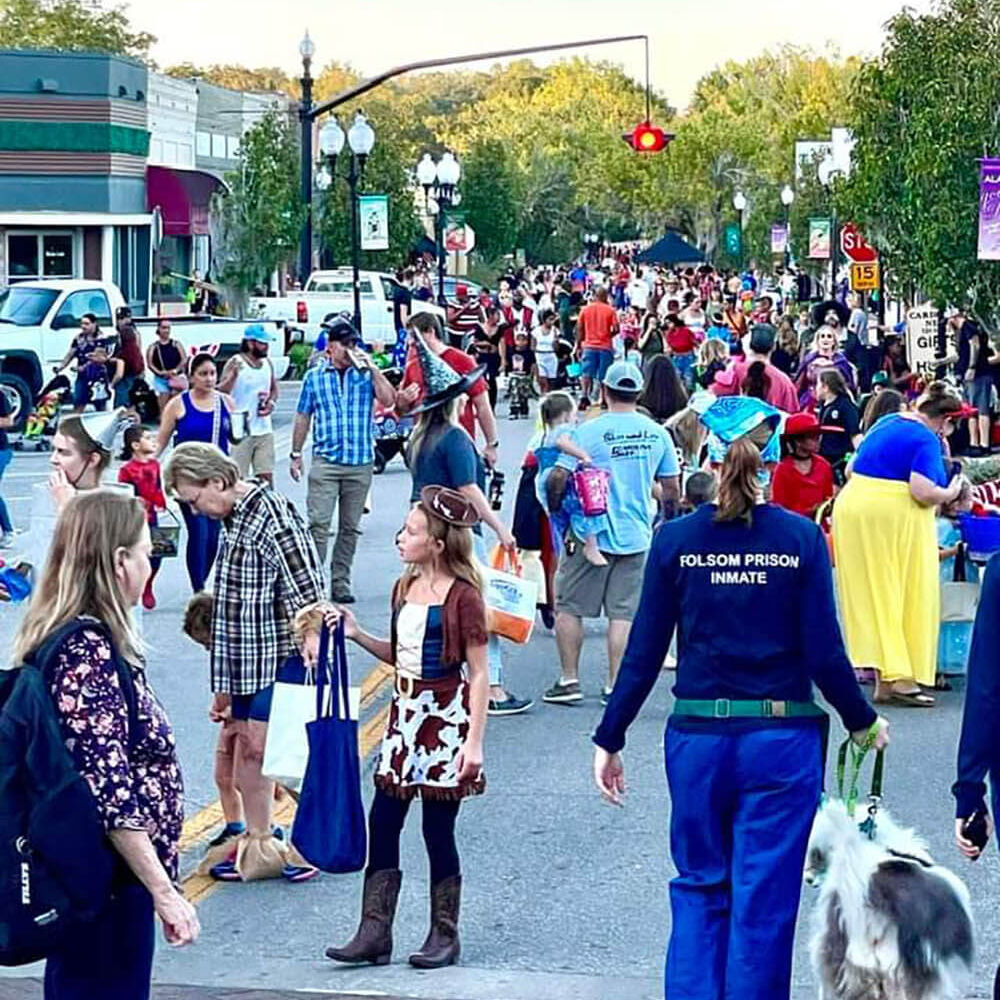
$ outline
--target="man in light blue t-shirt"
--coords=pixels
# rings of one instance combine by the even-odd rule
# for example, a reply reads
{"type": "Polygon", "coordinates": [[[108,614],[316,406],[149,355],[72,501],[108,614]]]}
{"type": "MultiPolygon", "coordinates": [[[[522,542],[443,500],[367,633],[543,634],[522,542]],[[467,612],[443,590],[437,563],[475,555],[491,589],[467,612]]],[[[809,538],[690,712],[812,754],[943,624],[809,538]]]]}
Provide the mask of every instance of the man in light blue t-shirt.
{"type": "MultiPolygon", "coordinates": [[[[679,468],[675,449],[665,429],[637,411],[637,401],[643,387],[643,376],[637,366],[625,361],[611,364],[602,383],[607,412],[575,429],[574,442],[589,454],[594,466],[611,472],[606,529],[597,533],[597,546],[607,563],[601,566],[589,561],[583,551],[582,539],[572,540],[561,558],[555,584],[557,598],[556,633],[562,675],[544,695],[545,702],[570,703],[583,699],[578,676],[583,637],[583,619],[604,616],[608,619],[608,683],[601,698],[609,696],[625,648],[641,590],[645,559],[652,540],[651,498],[654,482],[660,482],[664,517],[672,517],[679,497],[679,468]]],[[[550,503],[560,492],[577,462],[570,455],[562,455],[549,477],[550,503]]]]}

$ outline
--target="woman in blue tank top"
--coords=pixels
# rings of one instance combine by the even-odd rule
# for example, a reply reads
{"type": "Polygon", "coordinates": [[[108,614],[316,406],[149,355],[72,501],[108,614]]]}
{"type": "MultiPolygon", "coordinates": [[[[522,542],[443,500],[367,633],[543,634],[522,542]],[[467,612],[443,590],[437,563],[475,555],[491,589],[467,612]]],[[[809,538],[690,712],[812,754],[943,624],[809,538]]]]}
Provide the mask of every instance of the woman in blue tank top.
{"type": "MultiPolygon", "coordinates": [[[[171,400],[163,411],[159,434],[159,454],[163,453],[172,435],[174,446],[191,441],[212,443],[228,454],[231,426],[231,413],[235,407],[232,398],[216,389],[217,369],[214,357],[205,351],[193,356],[188,368],[191,388],[171,400]]],[[[195,592],[203,590],[217,553],[220,522],[194,512],[189,505],[182,503],[181,508],[188,534],[186,561],[192,587],[195,592]]]]}

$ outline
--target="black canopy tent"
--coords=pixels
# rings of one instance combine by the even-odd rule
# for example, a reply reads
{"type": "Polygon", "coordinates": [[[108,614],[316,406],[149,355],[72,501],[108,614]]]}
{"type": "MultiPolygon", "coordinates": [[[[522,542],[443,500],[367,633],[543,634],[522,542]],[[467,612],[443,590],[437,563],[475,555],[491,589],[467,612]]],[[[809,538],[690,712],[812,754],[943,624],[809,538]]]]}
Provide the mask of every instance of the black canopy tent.
{"type": "Polygon", "coordinates": [[[689,243],[677,232],[670,230],[664,236],[649,247],[636,258],[638,262],[671,265],[700,263],[706,259],[704,253],[689,243]]]}

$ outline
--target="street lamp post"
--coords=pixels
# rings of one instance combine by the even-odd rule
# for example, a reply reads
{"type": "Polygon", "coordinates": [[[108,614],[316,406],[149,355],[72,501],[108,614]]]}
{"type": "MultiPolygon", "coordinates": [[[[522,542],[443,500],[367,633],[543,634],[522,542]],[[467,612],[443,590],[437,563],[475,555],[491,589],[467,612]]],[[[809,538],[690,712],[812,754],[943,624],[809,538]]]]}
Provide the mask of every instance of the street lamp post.
{"type": "Polygon", "coordinates": [[[358,185],[363,176],[366,161],[375,144],[375,133],[363,113],[359,111],[346,135],[336,118],[331,116],[320,131],[320,149],[326,160],[330,180],[326,187],[336,179],[336,162],[346,143],[351,153],[346,179],[348,183],[351,203],[351,242],[354,324],[359,334],[363,335],[360,290],[360,235],[358,185]]]}
{"type": "Polygon", "coordinates": [[[785,247],[784,262],[786,269],[790,264],[790,208],[793,203],[795,198],[795,194],[793,189],[790,185],[786,184],[779,195],[784,208],[785,240],[785,247]]]}
{"type": "Polygon", "coordinates": [[[299,52],[302,60],[303,72],[300,82],[302,97],[299,110],[301,137],[301,188],[305,215],[300,245],[299,276],[300,284],[304,287],[312,266],[312,173],[313,163],[312,140],[313,114],[311,62],[316,48],[307,30],[299,46],[299,52]]]}
{"type": "Polygon", "coordinates": [[[445,267],[444,222],[445,212],[460,202],[460,195],[455,191],[461,176],[461,168],[458,161],[450,151],[446,151],[436,163],[429,153],[424,153],[416,168],[417,181],[424,188],[426,210],[435,216],[435,230],[438,254],[438,303],[444,308],[447,303],[444,288],[445,267]]]}
{"type": "Polygon", "coordinates": [[[733,207],[739,214],[740,253],[739,256],[741,270],[745,265],[745,259],[744,246],[745,240],[744,233],[745,211],[747,207],[747,200],[742,191],[737,191],[733,198],[733,207]]]}

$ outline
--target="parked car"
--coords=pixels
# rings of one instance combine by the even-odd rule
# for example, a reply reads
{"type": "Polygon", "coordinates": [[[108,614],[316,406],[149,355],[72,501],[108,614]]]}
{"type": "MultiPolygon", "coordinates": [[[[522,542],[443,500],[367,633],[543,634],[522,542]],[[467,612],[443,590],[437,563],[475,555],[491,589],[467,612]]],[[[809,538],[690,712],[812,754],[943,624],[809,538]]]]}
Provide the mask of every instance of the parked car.
{"type": "MultiPolygon", "coordinates": [[[[350,268],[314,271],[309,277],[303,290],[290,292],[284,296],[251,297],[250,312],[271,321],[282,320],[303,330],[308,343],[314,344],[320,333],[320,324],[326,315],[332,312],[354,312],[353,274],[350,268]]],[[[389,273],[361,270],[359,274],[362,334],[367,343],[379,342],[391,344],[395,342],[393,298],[394,280],[389,273]]],[[[443,317],[445,311],[431,302],[414,302],[413,310],[433,312],[443,317]]]]}
{"type": "MultiPolygon", "coordinates": [[[[0,293],[0,389],[11,403],[15,430],[19,430],[32,409],[42,387],[50,379],[53,367],[62,361],[79,329],[81,317],[88,312],[96,315],[99,325],[109,332],[113,330],[115,310],[126,303],[117,285],[103,281],[55,279],[19,282],[0,293]]],[[[238,351],[247,321],[207,316],[170,316],[174,337],[189,350],[218,344],[217,360],[221,364],[238,351]]],[[[288,352],[292,344],[301,339],[302,333],[289,324],[276,322],[277,339],[272,345],[270,356],[278,378],[284,377],[289,365],[288,352]]],[[[156,317],[133,317],[145,350],[155,337],[156,317]]]]}

